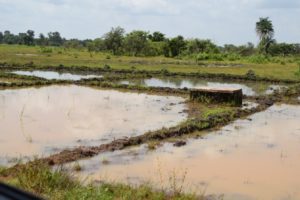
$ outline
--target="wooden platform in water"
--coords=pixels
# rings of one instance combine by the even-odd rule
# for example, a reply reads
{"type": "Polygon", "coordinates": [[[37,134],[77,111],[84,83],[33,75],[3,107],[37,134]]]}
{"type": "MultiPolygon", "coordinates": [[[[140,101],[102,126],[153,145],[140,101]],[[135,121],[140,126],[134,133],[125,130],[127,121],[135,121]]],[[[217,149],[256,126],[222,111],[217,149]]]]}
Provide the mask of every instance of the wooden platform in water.
{"type": "Polygon", "coordinates": [[[206,88],[202,88],[198,89],[194,89],[190,91],[190,98],[191,100],[195,100],[206,103],[228,103],[235,106],[241,106],[242,104],[242,100],[243,96],[242,89],[220,89],[214,88],[210,89],[206,88]]]}

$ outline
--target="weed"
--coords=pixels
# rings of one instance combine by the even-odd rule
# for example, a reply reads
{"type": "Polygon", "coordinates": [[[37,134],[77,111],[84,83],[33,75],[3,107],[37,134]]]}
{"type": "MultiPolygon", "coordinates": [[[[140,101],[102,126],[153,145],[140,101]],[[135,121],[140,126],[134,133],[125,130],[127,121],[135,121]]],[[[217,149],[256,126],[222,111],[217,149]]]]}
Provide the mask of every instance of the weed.
{"type": "Polygon", "coordinates": [[[149,150],[154,150],[159,146],[161,145],[160,141],[149,141],[147,144],[148,151],[149,150]]]}
{"type": "Polygon", "coordinates": [[[174,170],[172,170],[170,175],[169,176],[170,191],[176,196],[181,194],[183,192],[183,188],[185,184],[187,172],[187,169],[184,170],[182,174],[178,177],[178,171],[174,170]]]}
{"type": "Polygon", "coordinates": [[[102,164],[107,165],[111,162],[106,158],[104,156],[101,161],[102,164]]]}
{"type": "Polygon", "coordinates": [[[72,169],[75,171],[77,171],[77,172],[82,170],[82,166],[77,162],[73,165],[72,169]]]}
{"type": "MultiPolygon", "coordinates": [[[[85,184],[71,176],[67,171],[60,167],[53,170],[49,166],[37,161],[33,161],[17,169],[14,176],[4,180],[18,187],[42,196],[48,199],[58,200],[73,199],[77,200],[86,199],[100,199],[109,200],[116,199],[129,200],[133,199],[138,200],[163,200],[167,199],[184,200],[189,200],[204,199],[201,197],[197,197],[193,195],[185,194],[171,195],[164,191],[160,191],[154,190],[152,186],[148,184],[144,184],[137,187],[132,187],[127,185],[114,183],[103,183],[100,185],[96,185],[91,183],[85,184]]],[[[3,172],[7,175],[6,169],[0,169],[0,177],[3,172]]],[[[179,192],[181,187],[176,187],[179,192]]]]}

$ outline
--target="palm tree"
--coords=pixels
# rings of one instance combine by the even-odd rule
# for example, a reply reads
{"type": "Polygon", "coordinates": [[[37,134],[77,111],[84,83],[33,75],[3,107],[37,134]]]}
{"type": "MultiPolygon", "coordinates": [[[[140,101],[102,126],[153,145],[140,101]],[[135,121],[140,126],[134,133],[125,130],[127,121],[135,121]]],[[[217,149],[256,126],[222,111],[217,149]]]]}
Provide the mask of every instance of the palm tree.
{"type": "Polygon", "coordinates": [[[258,22],[256,22],[256,32],[259,37],[260,41],[259,46],[261,51],[262,51],[267,54],[270,46],[275,40],[273,39],[274,35],[274,30],[272,22],[268,17],[264,18],[260,18],[258,22]]]}

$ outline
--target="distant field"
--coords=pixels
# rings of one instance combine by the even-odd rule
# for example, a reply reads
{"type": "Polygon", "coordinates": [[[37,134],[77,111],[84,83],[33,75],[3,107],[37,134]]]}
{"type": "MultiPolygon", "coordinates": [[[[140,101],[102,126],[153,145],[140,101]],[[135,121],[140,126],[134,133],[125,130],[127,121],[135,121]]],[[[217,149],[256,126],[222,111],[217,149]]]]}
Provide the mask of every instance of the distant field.
{"type": "Polygon", "coordinates": [[[249,69],[254,70],[257,75],[264,77],[295,80],[300,80],[300,76],[295,74],[299,71],[299,67],[294,58],[279,58],[281,62],[275,63],[255,64],[247,62],[243,60],[233,62],[217,61],[203,61],[200,63],[190,59],[179,59],[160,57],[138,57],[118,56],[114,56],[107,53],[91,53],[86,50],[68,49],[60,47],[47,47],[43,48],[36,46],[31,47],[18,45],[0,45],[0,62],[6,62],[10,64],[15,63],[23,64],[32,62],[36,65],[45,66],[57,66],[61,64],[68,66],[102,67],[106,64],[110,66],[114,69],[130,69],[133,67],[140,70],[157,70],[166,69],[171,72],[194,72],[217,73],[221,73],[241,75],[246,74],[249,69]],[[214,66],[216,63],[218,66],[214,66]]]}

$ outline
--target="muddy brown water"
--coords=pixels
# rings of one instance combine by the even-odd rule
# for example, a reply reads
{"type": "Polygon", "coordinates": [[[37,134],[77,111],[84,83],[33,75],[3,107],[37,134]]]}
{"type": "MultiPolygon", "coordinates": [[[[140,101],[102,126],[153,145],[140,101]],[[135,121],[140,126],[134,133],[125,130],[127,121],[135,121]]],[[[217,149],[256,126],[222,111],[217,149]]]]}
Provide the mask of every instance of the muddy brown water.
{"type": "Polygon", "coordinates": [[[170,78],[166,77],[164,78],[157,78],[141,79],[137,79],[121,81],[120,83],[124,84],[137,85],[156,87],[160,87],[181,88],[193,88],[191,89],[201,88],[236,89],[242,89],[244,94],[248,96],[253,96],[267,94],[272,94],[275,90],[280,89],[287,86],[282,85],[278,85],[266,83],[261,83],[249,82],[239,83],[227,81],[215,81],[198,78],[176,77],[170,78]]]}
{"type": "Polygon", "coordinates": [[[104,76],[98,75],[90,75],[76,74],[66,73],[62,73],[51,71],[43,71],[35,70],[33,71],[16,71],[10,72],[14,74],[21,75],[34,76],[47,79],[50,80],[56,79],[57,80],[74,80],[74,81],[83,79],[96,78],[100,78],[104,76]]]}
{"type": "Polygon", "coordinates": [[[174,126],[183,121],[188,117],[183,111],[187,107],[183,102],[183,98],[120,92],[112,90],[100,90],[87,87],[75,86],[48,86],[50,87],[20,89],[12,90],[0,90],[0,164],[7,164],[6,161],[14,157],[22,156],[45,155],[55,152],[67,147],[72,147],[82,145],[97,145],[105,143],[128,136],[133,136],[142,134],[150,130],[154,130],[166,127],[174,126]]]}
{"type": "Polygon", "coordinates": [[[220,195],[224,195],[224,199],[270,199],[274,200],[289,199],[300,199],[300,122],[300,107],[289,105],[276,105],[263,112],[255,114],[247,119],[234,121],[235,122],[207,135],[204,139],[190,139],[185,146],[178,148],[170,144],[166,144],[154,151],[148,151],[145,145],[139,148],[134,148],[123,151],[103,154],[88,160],[79,162],[83,169],[79,175],[84,177],[88,176],[93,180],[99,180],[118,181],[135,184],[149,181],[159,188],[170,188],[169,179],[175,170],[175,178],[178,182],[178,188],[185,176],[184,190],[201,193],[220,195]]]}

